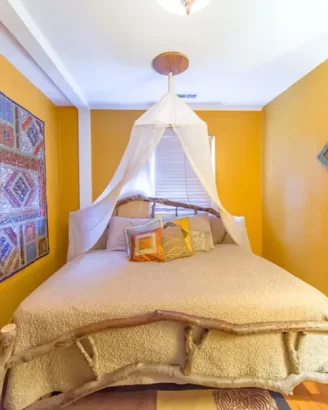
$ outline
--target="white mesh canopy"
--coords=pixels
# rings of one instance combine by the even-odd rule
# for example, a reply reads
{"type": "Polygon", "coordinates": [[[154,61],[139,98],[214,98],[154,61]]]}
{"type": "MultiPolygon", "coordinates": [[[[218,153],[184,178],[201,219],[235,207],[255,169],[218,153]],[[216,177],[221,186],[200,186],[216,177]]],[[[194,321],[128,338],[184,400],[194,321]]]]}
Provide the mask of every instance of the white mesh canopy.
{"type": "Polygon", "coordinates": [[[201,120],[191,108],[172,91],[167,93],[163,98],[140,117],[134,124],[128,145],[121,161],[112,179],[104,191],[93,204],[86,208],[70,214],[69,223],[69,242],[68,259],[71,259],[88,251],[94,246],[103,233],[111,217],[118,199],[123,189],[145,166],[151,157],[165,131],[168,126],[173,128],[193,169],[204,189],[219,211],[225,228],[237,244],[246,248],[250,249],[244,218],[232,216],[229,212],[224,209],[218,196],[214,172],[212,166],[210,149],[208,139],[208,132],[206,123],[201,120]]]}

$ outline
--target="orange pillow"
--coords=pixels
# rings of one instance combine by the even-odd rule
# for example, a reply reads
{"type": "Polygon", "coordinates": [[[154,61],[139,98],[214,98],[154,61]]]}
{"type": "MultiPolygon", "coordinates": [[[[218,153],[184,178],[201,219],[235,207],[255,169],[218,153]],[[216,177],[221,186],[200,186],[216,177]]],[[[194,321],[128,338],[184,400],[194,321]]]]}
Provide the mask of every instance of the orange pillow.
{"type": "Polygon", "coordinates": [[[131,236],[131,254],[130,261],[144,262],[151,261],[158,261],[165,262],[166,259],[164,250],[162,244],[163,228],[157,228],[145,232],[135,233],[131,236]]]}

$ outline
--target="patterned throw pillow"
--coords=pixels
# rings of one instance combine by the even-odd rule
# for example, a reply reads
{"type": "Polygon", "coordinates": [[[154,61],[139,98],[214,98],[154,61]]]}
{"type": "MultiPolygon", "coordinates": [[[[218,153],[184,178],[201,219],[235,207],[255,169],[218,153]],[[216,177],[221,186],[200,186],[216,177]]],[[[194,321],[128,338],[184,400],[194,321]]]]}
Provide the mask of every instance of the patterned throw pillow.
{"type": "Polygon", "coordinates": [[[128,256],[130,257],[131,253],[131,236],[137,233],[147,232],[148,231],[159,228],[162,228],[162,221],[158,219],[155,219],[148,221],[144,224],[139,223],[138,226],[127,227],[124,229],[125,239],[125,249],[127,249],[128,256]]]}
{"type": "Polygon", "coordinates": [[[198,231],[192,230],[191,233],[191,237],[192,245],[195,253],[196,252],[200,251],[203,252],[208,251],[210,248],[207,247],[205,235],[207,232],[202,231],[198,231]]]}
{"type": "Polygon", "coordinates": [[[209,216],[206,212],[203,214],[199,214],[189,217],[190,223],[191,238],[192,244],[194,251],[209,251],[214,248],[214,245],[211,228],[209,216]]]}
{"type": "MultiPolygon", "coordinates": [[[[113,251],[126,251],[127,247],[125,238],[124,229],[126,228],[138,226],[154,221],[154,219],[147,219],[127,218],[116,216],[112,216],[110,220],[109,225],[106,249],[113,251]]],[[[157,219],[155,220],[160,222],[155,226],[149,229],[161,226],[161,221],[157,219]]]]}
{"type": "Polygon", "coordinates": [[[179,226],[181,229],[184,236],[184,238],[186,245],[191,253],[192,254],[194,253],[191,241],[189,221],[189,220],[188,216],[184,218],[174,219],[170,221],[164,223],[163,227],[164,227],[165,230],[167,227],[172,227],[179,226]]]}
{"type": "Polygon", "coordinates": [[[180,226],[174,225],[176,226],[168,226],[164,229],[163,234],[163,238],[162,242],[167,261],[169,261],[180,258],[191,256],[193,254],[188,247],[185,241],[185,238],[182,230],[180,226]]]}
{"type": "Polygon", "coordinates": [[[151,230],[135,233],[131,235],[131,254],[130,261],[143,262],[154,261],[165,262],[166,260],[165,253],[162,244],[163,232],[163,228],[159,228],[151,230]]]}

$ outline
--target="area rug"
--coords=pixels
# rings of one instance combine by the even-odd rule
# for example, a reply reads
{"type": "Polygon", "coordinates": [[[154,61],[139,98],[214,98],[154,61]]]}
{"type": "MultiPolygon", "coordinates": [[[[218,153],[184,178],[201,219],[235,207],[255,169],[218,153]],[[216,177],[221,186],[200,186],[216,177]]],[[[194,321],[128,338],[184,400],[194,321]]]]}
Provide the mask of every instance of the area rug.
{"type": "Polygon", "coordinates": [[[282,396],[278,394],[259,389],[218,389],[216,390],[195,390],[173,391],[153,390],[130,392],[115,392],[103,391],[85,398],[73,405],[67,407],[67,410],[87,410],[91,409],[104,410],[289,410],[290,407],[282,396]]]}
{"type": "Polygon", "coordinates": [[[8,98],[0,92],[0,282],[48,253],[49,249],[48,241],[45,164],[44,131],[44,123],[28,111],[8,98]]]}
{"type": "Polygon", "coordinates": [[[157,395],[157,405],[156,410],[244,410],[286,410],[290,408],[282,396],[271,395],[268,391],[257,389],[219,389],[212,391],[196,391],[174,392],[169,392],[159,391],[157,395]]]}

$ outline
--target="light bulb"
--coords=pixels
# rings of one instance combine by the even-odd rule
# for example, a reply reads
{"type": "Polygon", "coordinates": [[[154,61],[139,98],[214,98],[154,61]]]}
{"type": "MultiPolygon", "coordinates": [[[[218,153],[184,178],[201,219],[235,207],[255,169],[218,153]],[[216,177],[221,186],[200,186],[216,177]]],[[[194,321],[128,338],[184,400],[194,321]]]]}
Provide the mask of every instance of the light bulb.
{"type": "MultiPolygon", "coordinates": [[[[157,0],[160,5],[167,11],[174,14],[185,16],[187,15],[187,9],[185,5],[185,1],[181,0],[157,0]]],[[[191,7],[191,11],[190,14],[193,14],[198,12],[205,8],[210,2],[212,0],[194,0],[194,1],[191,7]]]]}

